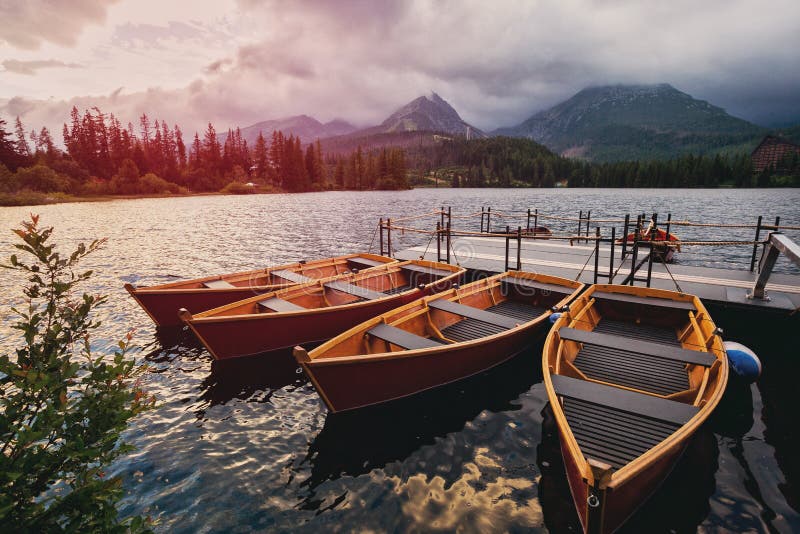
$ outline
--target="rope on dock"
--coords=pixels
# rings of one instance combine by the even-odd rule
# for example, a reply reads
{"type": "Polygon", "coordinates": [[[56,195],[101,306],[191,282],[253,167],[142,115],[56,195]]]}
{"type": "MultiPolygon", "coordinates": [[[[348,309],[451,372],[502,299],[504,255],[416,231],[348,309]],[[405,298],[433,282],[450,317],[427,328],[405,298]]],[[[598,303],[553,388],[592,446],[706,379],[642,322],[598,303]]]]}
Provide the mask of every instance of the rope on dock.
{"type": "Polygon", "coordinates": [[[393,219],[392,218],[392,222],[401,221],[409,221],[416,220],[428,217],[435,215],[441,215],[447,213],[437,209],[438,210],[434,210],[418,215],[414,216],[410,216],[393,219]]]}

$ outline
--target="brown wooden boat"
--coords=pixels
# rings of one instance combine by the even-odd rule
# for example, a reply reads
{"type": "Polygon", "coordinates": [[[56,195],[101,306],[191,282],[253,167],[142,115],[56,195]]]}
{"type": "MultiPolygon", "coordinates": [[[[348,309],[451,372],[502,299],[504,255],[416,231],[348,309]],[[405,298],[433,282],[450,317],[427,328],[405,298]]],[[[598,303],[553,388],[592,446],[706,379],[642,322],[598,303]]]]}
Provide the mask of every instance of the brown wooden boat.
{"type": "Polygon", "coordinates": [[[584,288],[583,284],[562,278],[525,272],[509,271],[431,296],[425,297],[360,324],[309,352],[301,347],[295,347],[294,355],[331,411],[335,412],[354,409],[403,397],[465,378],[495,366],[520,352],[531,340],[532,332],[548,322],[552,306],[565,306],[584,288]]]}
{"type": "Polygon", "coordinates": [[[175,326],[183,324],[178,315],[178,310],[183,307],[193,313],[197,313],[281,288],[358,270],[361,271],[397,261],[391,258],[372,254],[362,253],[304,262],[296,262],[263,269],[207,277],[153,286],[137,288],[130,284],[125,284],[125,288],[158,326],[175,326]]]}
{"type": "Polygon", "coordinates": [[[256,296],[194,315],[185,309],[180,311],[181,318],[195,333],[217,360],[258,354],[294,346],[298,344],[324,341],[370,318],[423,296],[450,288],[465,272],[464,268],[422,260],[413,260],[382,265],[363,273],[342,275],[311,282],[256,296]]]}
{"type": "Polygon", "coordinates": [[[722,397],[728,377],[728,363],[718,331],[699,297],[675,292],[627,286],[595,285],[573,303],[569,312],[560,317],[547,337],[543,352],[544,383],[555,418],[570,489],[582,526],[586,532],[614,532],[648,498],[669,473],[693,434],[710,415],[722,397]]]}

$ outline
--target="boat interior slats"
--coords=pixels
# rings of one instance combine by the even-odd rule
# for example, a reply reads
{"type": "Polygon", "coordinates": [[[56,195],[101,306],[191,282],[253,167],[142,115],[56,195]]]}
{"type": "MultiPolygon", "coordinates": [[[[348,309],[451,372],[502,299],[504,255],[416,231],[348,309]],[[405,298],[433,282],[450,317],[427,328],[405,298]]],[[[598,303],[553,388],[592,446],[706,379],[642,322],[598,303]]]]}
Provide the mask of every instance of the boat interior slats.
{"type": "Polygon", "coordinates": [[[385,324],[380,324],[366,331],[369,335],[381,339],[401,348],[408,350],[413,350],[441,346],[441,342],[423,337],[393,326],[385,324]]]}
{"type": "Polygon", "coordinates": [[[566,340],[604,347],[666,359],[708,367],[712,365],[716,359],[713,354],[664,345],[660,343],[656,343],[592,331],[588,331],[567,327],[561,327],[558,332],[562,340],[566,340]]]}
{"type": "Polygon", "coordinates": [[[676,346],[680,346],[675,329],[659,327],[650,325],[636,324],[632,322],[613,320],[603,316],[595,327],[593,331],[601,333],[626,337],[647,341],[661,343],[676,346]]]}
{"type": "Polygon", "coordinates": [[[584,455],[604,462],[618,469],[640,456],[665,439],[681,426],[677,423],[659,424],[649,417],[638,415],[625,411],[608,408],[599,411],[597,404],[573,398],[565,398],[562,406],[570,428],[584,455]],[[609,418],[609,413],[617,416],[609,418]]]}
{"type": "Polygon", "coordinates": [[[324,284],[326,288],[346,293],[368,300],[374,300],[386,297],[386,295],[382,293],[352,284],[339,280],[335,280],[324,284]]]}
{"type": "Polygon", "coordinates": [[[392,288],[383,291],[384,294],[388,295],[392,295],[404,292],[414,288],[414,286],[410,284],[399,286],[392,288]]]}
{"type": "Polygon", "coordinates": [[[473,319],[500,327],[508,329],[515,327],[520,321],[510,317],[496,313],[446,300],[447,299],[436,299],[428,302],[428,307],[433,309],[455,314],[466,318],[473,319]]]}
{"type": "Polygon", "coordinates": [[[379,266],[385,263],[367,258],[356,256],[357,257],[348,258],[348,263],[352,264],[358,268],[379,266]]]}
{"type": "Polygon", "coordinates": [[[682,425],[689,421],[698,411],[697,407],[679,402],[621,389],[614,387],[559,375],[552,375],[551,379],[557,395],[574,399],[639,416],[677,425],[682,425]]]}
{"type": "Polygon", "coordinates": [[[688,373],[683,363],[672,360],[665,360],[624,351],[589,345],[584,345],[577,355],[573,363],[578,369],[591,379],[614,383],[624,386],[662,395],[667,395],[689,389],[688,373]]]}
{"type": "Polygon", "coordinates": [[[505,284],[518,287],[522,289],[523,293],[530,293],[531,289],[545,292],[562,294],[566,295],[571,294],[575,289],[567,286],[566,286],[541,282],[525,278],[520,278],[509,276],[500,279],[501,284],[505,284]]]}
{"type": "Polygon", "coordinates": [[[258,301],[258,305],[267,309],[277,312],[288,312],[305,310],[306,308],[285,300],[275,297],[273,297],[258,301]]]}
{"type": "Polygon", "coordinates": [[[292,271],[286,270],[276,270],[269,273],[276,276],[295,283],[304,283],[308,282],[313,281],[313,279],[298,273],[292,271]]]}
{"type": "Polygon", "coordinates": [[[407,271],[425,274],[436,277],[446,277],[455,273],[452,271],[421,266],[413,264],[402,265],[401,269],[407,271]]]}
{"type": "Polygon", "coordinates": [[[207,281],[203,283],[204,287],[212,289],[228,289],[236,287],[225,280],[210,280],[212,281],[207,281]]]}
{"type": "Polygon", "coordinates": [[[448,339],[458,342],[468,341],[478,339],[499,333],[508,329],[473,319],[464,319],[449,326],[441,330],[442,335],[448,339]]]}
{"type": "Polygon", "coordinates": [[[535,319],[548,311],[545,307],[531,305],[526,303],[513,300],[506,300],[486,309],[486,311],[510,317],[525,322],[535,319]]]}
{"type": "Polygon", "coordinates": [[[636,296],[627,294],[599,291],[593,291],[592,297],[599,300],[608,300],[612,301],[636,304],[641,304],[653,307],[657,307],[692,311],[696,311],[696,308],[692,302],[673,300],[664,298],[636,296]]]}

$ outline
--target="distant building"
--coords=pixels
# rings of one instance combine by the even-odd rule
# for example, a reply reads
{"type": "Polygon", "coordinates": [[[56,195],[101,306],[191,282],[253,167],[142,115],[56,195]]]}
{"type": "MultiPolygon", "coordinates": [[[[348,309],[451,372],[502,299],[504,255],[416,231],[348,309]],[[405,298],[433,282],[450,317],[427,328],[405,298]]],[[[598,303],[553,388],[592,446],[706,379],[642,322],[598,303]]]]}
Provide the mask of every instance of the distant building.
{"type": "Polygon", "coordinates": [[[800,154],[800,145],[795,144],[783,138],[771,135],[767,135],[757,147],[753,151],[751,156],[754,173],[758,173],[771,166],[777,168],[782,160],[789,155],[793,153],[800,154]]]}

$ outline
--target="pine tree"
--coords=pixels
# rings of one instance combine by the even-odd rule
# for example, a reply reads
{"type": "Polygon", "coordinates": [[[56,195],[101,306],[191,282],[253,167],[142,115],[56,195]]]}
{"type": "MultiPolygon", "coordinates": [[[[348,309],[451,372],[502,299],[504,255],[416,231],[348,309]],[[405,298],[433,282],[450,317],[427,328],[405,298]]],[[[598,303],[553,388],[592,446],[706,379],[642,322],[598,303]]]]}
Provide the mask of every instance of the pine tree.
{"type": "Polygon", "coordinates": [[[31,156],[31,151],[26,139],[25,130],[19,117],[17,115],[15,125],[15,133],[17,138],[16,143],[16,151],[20,156],[26,160],[30,160],[31,156]]]}
{"type": "Polygon", "coordinates": [[[256,175],[255,175],[257,180],[266,182],[268,175],[268,166],[269,166],[266,142],[261,132],[259,132],[254,149],[253,157],[256,175]]]}

